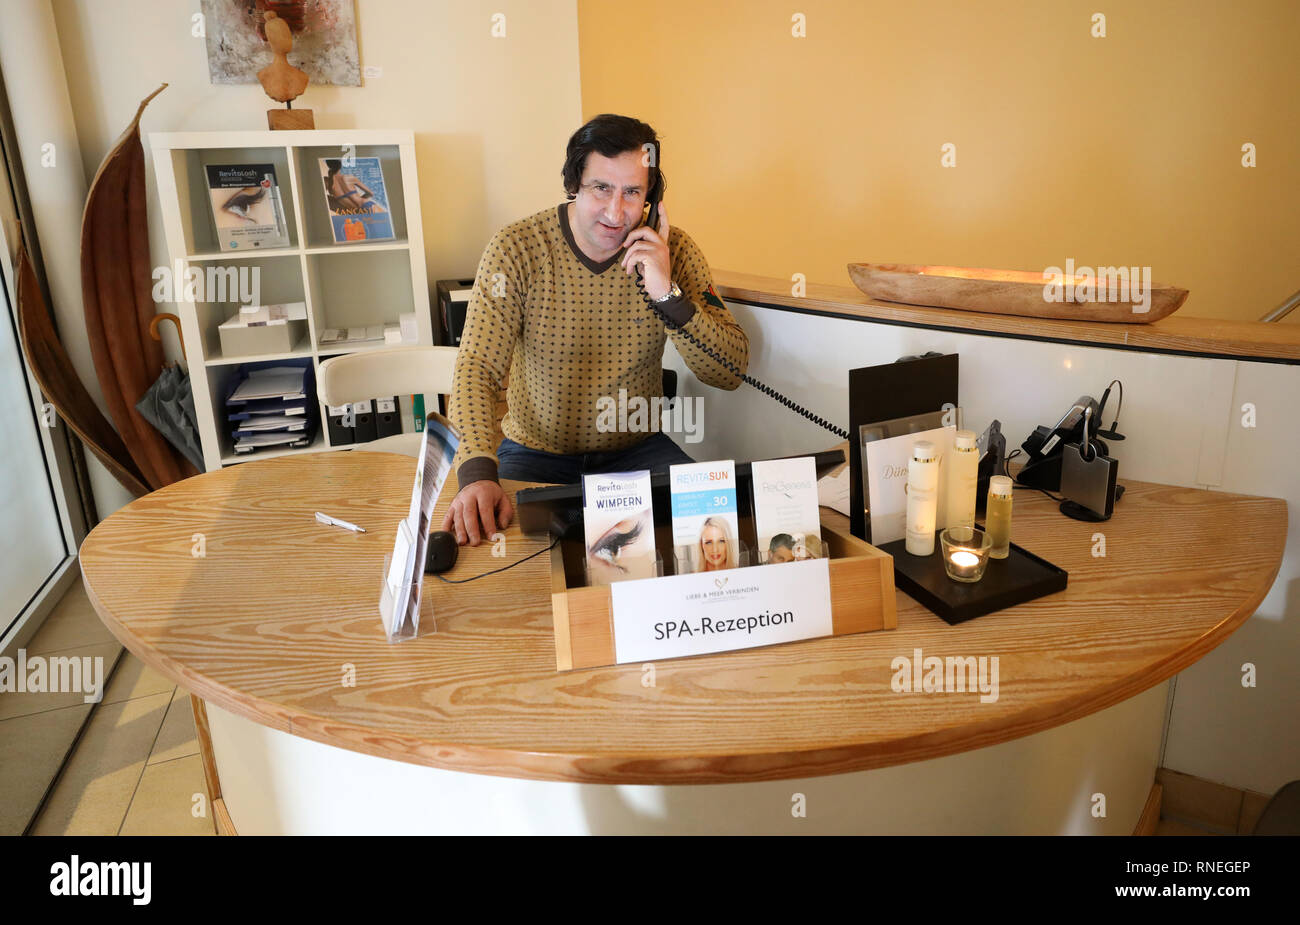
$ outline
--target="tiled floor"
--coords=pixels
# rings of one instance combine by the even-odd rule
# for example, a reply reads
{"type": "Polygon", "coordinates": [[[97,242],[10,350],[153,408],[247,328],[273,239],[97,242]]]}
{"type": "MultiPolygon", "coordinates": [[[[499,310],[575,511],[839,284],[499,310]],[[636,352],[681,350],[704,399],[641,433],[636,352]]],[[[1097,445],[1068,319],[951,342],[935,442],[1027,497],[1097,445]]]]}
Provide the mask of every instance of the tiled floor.
{"type": "Polygon", "coordinates": [[[1157,771],[1156,780],[1162,786],[1161,817],[1155,835],[1250,835],[1270,798],[1266,795],[1234,788],[1161,767],[1157,771]]]}
{"type": "MultiPolygon", "coordinates": [[[[40,693],[8,691],[0,694],[0,782],[0,835],[21,835],[31,820],[57,771],[93,709],[81,693],[40,693]]],[[[55,606],[33,638],[23,647],[29,656],[102,658],[105,677],[110,673],[123,650],[94,613],[79,579],[55,606]]]]}
{"type": "Polygon", "coordinates": [[[78,580],[26,647],[28,655],[45,654],[104,656],[105,674],[112,672],[99,705],[85,704],[80,693],[50,694],[0,693],[0,778],[5,779],[6,797],[0,801],[0,833],[21,834],[80,728],[82,733],[29,830],[30,834],[215,834],[187,691],[147,667],[119,645],[95,615],[78,580]]]}

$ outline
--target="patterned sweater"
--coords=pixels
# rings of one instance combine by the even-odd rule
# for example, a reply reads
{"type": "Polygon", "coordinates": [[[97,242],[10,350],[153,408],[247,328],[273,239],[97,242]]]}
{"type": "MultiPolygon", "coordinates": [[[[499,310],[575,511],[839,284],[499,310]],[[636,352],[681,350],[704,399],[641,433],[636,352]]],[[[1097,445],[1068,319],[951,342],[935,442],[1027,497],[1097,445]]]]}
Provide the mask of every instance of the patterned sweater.
{"type": "Polygon", "coordinates": [[[494,235],[481,257],[469,304],[455,371],[448,416],[462,436],[454,464],[461,487],[479,479],[496,479],[495,404],[501,384],[509,373],[508,410],[500,426],[505,437],[532,448],[562,455],[629,448],[659,429],[659,420],[651,420],[647,432],[617,432],[598,426],[598,412],[625,390],[628,401],[662,395],[662,360],[665,338],[671,338],[686,364],[701,382],[731,391],[742,380],[682,336],[687,331],[743,371],[748,369],[748,338],[714,290],[707,262],[695,242],[679,227],[670,228],[671,277],[683,295],[659,306],[676,326],[668,328],[646,307],[634,280],[618,262],[620,254],[596,264],[576,245],[567,218],[566,202],[510,224],[494,235]]]}

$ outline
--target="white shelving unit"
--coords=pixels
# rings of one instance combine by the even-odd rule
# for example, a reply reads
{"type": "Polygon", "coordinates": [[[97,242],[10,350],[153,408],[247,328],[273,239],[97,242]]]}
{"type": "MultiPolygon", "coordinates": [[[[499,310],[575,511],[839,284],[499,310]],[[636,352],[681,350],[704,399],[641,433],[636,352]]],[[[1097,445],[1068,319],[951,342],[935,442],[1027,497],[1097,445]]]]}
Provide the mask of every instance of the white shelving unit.
{"type": "Polygon", "coordinates": [[[381,130],[154,133],[149,134],[171,270],[210,267],[258,267],[261,303],[306,302],[307,334],[287,353],[240,356],[222,355],[217,326],[238,311],[238,292],[216,301],[207,298],[177,302],[205,463],[208,471],[250,459],[290,453],[317,451],[331,447],[322,406],[316,437],[310,447],[287,450],[266,450],[235,456],[222,402],[239,364],[309,357],[312,379],[324,358],[383,346],[373,343],[322,347],[318,341],[322,330],[398,322],[400,314],[415,312],[420,346],[433,344],[413,132],[381,130]],[[289,228],[291,247],[226,253],[218,245],[204,169],[207,164],[273,163],[289,228]],[[334,244],[316,158],[349,156],[380,158],[396,238],[374,243],[334,244]]]}

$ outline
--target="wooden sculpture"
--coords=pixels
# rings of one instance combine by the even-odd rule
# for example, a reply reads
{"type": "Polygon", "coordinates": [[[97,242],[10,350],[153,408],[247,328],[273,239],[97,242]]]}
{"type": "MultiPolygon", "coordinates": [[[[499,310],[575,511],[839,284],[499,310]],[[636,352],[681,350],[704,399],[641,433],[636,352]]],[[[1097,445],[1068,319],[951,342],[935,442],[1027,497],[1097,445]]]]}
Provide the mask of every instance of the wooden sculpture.
{"type": "Polygon", "coordinates": [[[268,127],[273,130],[315,129],[312,110],[292,110],[292,101],[301,95],[308,86],[309,78],[307,74],[289,63],[286,56],[293,48],[292,32],[288,24],[273,11],[266,11],[264,29],[274,57],[272,63],[257,73],[258,79],[268,96],[274,100],[285,103],[285,108],[268,110],[268,127]]]}
{"type": "Polygon", "coordinates": [[[82,290],[86,328],[93,361],[108,412],[132,460],[150,489],[156,489],[195,474],[196,470],[135,407],[163,369],[163,347],[148,335],[148,328],[158,308],[153,300],[144,157],[138,126],[145,107],[167,84],[141,101],[136,114],[96,172],[83,211],[81,243],[82,290]]]}
{"type": "Polygon", "coordinates": [[[19,328],[23,353],[42,393],[61,417],[105,466],[134,497],[142,497],[152,489],[120,435],[100,410],[79,377],[55,329],[24,244],[20,241],[17,261],[19,328]]]}

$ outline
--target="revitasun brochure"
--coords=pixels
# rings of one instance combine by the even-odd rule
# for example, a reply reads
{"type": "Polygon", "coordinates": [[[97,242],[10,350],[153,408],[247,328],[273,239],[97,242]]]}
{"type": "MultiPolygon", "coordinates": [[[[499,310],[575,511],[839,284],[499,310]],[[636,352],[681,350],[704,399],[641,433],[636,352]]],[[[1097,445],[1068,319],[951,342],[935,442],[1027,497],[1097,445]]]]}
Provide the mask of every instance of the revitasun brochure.
{"type": "Polygon", "coordinates": [[[670,478],[673,539],[678,573],[712,571],[737,567],[739,563],[739,538],[734,460],[674,465],[670,467],[670,478]]]}

